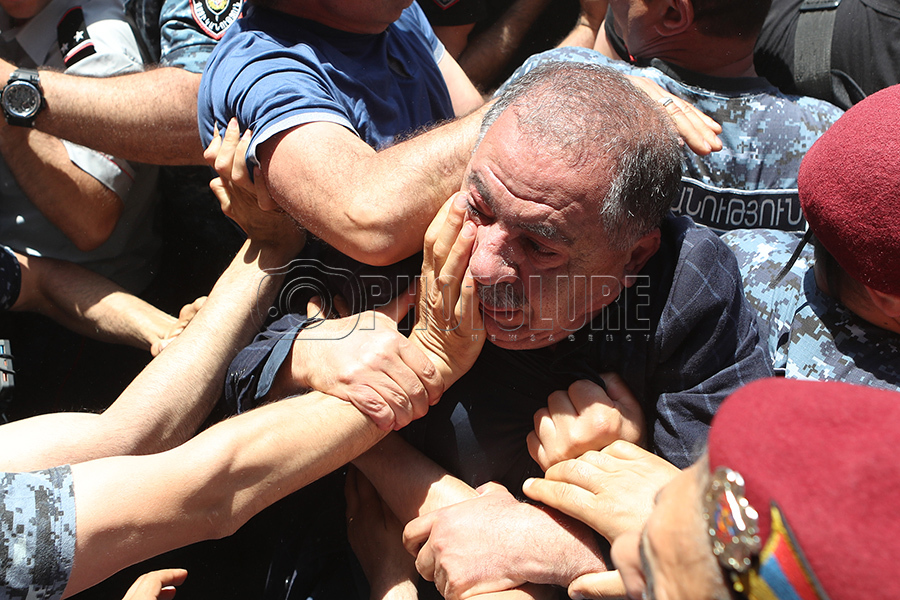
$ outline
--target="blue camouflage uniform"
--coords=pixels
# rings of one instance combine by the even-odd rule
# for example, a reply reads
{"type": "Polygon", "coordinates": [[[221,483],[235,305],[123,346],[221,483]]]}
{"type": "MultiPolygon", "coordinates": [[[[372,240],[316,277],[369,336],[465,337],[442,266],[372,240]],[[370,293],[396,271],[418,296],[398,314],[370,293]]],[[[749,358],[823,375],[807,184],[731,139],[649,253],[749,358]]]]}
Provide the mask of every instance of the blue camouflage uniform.
{"type": "Polygon", "coordinates": [[[74,485],[70,467],[64,466],[32,473],[0,473],[0,600],[47,600],[61,598],[68,582],[74,560],[76,531],[74,485]]]}
{"type": "Polygon", "coordinates": [[[675,213],[692,217],[696,222],[720,231],[742,228],[771,228],[801,232],[806,226],[800,206],[797,185],[800,162],[808,149],[824,131],[840,117],[843,111],[824,101],[808,97],[785,95],[761,77],[722,78],[710,76],[675,67],[658,59],[651,60],[648,67],[637,67],[623,61],[613,60],[596,51],[583,48],[567,47],[542,53],[531,58],[512,75],[512,80],[545,62],[558,60],[597,64],[614,68],[626,74],[645,77],[693,105],[722,125],[723,150],[701,157],[685,147],[682,188],[672,207],[675,213]]]}
{"type": "Polygon", "coordinates": [[[781,281],[776,281],[778,274],[787,263],[799,240],[795,234],[764,230],[739,230],[724,234],[722,238],[733,250],[739,262],[747,298],[759,313],[760,334],[767,340],[776,373],[790,378],[840,381],[900,391],[900,335],[877,327],[860,318],[817,287],[812,266],[814,261],[812,247],[805,248],[797,261],[781,281]]]}
{"type": "Polygon", "coordinates": [[[149,58],[161,66],[180,67],[195,73],[202,73],[208,58],[218,41],[227,29],[242,14],[243,0],[226,0],[219,2],[212,0],[126,0],[126,7],[139,32],[149,58]]]}

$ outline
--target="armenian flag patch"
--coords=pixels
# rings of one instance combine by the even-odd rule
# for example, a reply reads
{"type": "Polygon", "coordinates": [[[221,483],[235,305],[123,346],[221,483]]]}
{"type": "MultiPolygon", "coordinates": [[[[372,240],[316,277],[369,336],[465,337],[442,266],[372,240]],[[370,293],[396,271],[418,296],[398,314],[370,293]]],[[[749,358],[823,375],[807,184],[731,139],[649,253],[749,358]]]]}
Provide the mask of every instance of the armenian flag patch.
{"type": "Polygon", "coordinates": [[[773,504],[771,508],[771,533],[759,556],[758,567],[748,574],[747,596],[753,600],[827,600],[827,596],[821,587],[803,555],[778,507],[773,504]]]}

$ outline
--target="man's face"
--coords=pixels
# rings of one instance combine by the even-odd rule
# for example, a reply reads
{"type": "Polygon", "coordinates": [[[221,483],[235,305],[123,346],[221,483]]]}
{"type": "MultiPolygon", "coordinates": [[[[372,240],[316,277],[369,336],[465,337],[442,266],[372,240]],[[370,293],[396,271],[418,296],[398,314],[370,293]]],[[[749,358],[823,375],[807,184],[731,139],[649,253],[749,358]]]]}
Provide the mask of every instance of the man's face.
{"type": "Polygon", "coordinates": [[[476,240],[469,267],[477,285],[488,339],[499,346],[510,349],[524,349],[548,346],[579,329],[620,293],[631,251],[610,251],[601,224],[596,201],[587,200],[589,194],[596,198],[604,193],[608,183],[595,167],[574,168],[519,132],[515,115],[507,109],[490,128],[469,163],[462,188],[469,196],[468,216],[477,226],[476,240]]]}
{"type": "Polygon", "coordinates": [[[718,600],[731,598],[717,561],[713,554],[701,505],[709,478],[707,460],[702,460],[681,473],[658,494],[654,509],[642,533],[632,533],[620,536],[613,545],[612,558],[624,581],[628,597],[636,599],[659,600],[718,600]]]}

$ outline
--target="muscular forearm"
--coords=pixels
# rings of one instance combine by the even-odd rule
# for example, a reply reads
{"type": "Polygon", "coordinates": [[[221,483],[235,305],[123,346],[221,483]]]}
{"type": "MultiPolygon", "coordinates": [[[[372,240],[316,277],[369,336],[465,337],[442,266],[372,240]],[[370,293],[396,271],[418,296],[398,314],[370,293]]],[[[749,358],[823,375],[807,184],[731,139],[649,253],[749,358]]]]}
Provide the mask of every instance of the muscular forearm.
{"type": "Polygon", "coordinates": [[[392,264],[421,250],[425,231],[440,207],[460,187],[463,172],[471,154],[483,114],[483,109],[376,153],[343,130],[334,135],[325,129],[337,127],[331,124],[310,124],[292,130],[261,158],[269,192],[273,198],[305,228],[342,252],[364,263],[375,265],[392,264]],[[309,155],[312,144],[321,157],[328,156],[335,160],[322,161],[310,171],[311,160],[298,165],[297,156],[309,155]]]}
{"type": "Polygon", "coordinates": [[[477,496],[475,490],[449,473],[406,442],[398,434],[391,434],[379,444],[355,460],[354,464],[370,480],[384,500],[402,523],[406,523],[415,518],[438,509],[477,496]]]}
{"type": "Polygon", "coordinates": [[[203,540],[228,535],[265,507],[331,471],[370,447],[384,434],[350,404],[322,394],[315,393],[274,403],[215,425],[182,446],[162,454],[138,457],[117,457],[76,465],[73,470],[78,501],[76,558],[66,595],[88,587],[126,566],[168,550],[203,540]]]}
{"type": "MultiPolygon", "coordinates": [[[[124,159],[151,164],[204,164],[197,123],[197,97],[201,75],[178,68],[166,67],[131,74],[106,78],[82,77],[41,70],[41,82],[47,102],[46,109],[41,112],[35,122],[37,128],[50,134],[124,159]]],[[[8,63],[0,63],[0,78],[6,82],[8,63]]]]}
{"type": "Polygon", "coordinates": [[[19,186],[33,204],[81,250],[88,251],[97,247],[108,239],[120,217],[123,207],[121,199],[106,186],[72,162],[64,145],[59,139],[33,129],[13,126],[2,123],[0,127],[0,152],[19,186]]]}
{"type": "Polygon", "coordinates": [[[174,326],[176,319],[126,291],[116,284],[102,276],[69,262],[16,254],[21,266],[22,278],[21,292],[13,310],[38,312],[83,335],[107,342],[125,344],[149,351],[152,343],[161,338],[174,326]]]}
{"type": "Polygon", "coordinates": [[[258,329],[280,282],[280,277],[267,273],[265,269],[279,268],[289,261],[297,249],[261,248],[248,241],[216,284],[205,305],[184,331],[156,358],[147,366],[103,415],[78,416],[66,415],[42,416],[5,425],[0,441],[0,465],[9,470],[32,470],[119,454],[140,454],[160,451],[180,444],[192,435],[220,397],[226,369],[230,361],[258,329]]]}
{"type": "Polygon", "coordinates": [[[492,26],[475,38],[471,38],[458,60],[459,64],[479,89],[485,89],[497,76],[520,46],[525,35],[549,3],[549,0],[517,0],[492,26]]]}

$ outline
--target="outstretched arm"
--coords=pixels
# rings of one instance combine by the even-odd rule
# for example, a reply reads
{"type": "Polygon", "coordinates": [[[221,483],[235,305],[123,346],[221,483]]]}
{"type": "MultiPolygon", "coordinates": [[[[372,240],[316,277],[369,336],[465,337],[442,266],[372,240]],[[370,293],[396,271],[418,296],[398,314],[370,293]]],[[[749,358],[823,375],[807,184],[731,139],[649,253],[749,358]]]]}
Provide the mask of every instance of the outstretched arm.
{"type": "MultiPolygon", "coordinates": [[[[73,469],[78,505],[76,559],[66,594],[74,593],[135,562],[179,546],[232,533],[256,512],[361,454],[386,434],[351,404],[318,391],[272,403],[215,425],[182,445],[158,455],[113,457],[74,465],[73,469]]],[[[426,285],[420,302],[436,315],[428,321],[422,320],[409,338],[431,359],[442,381],[448,386],[470,367],[480,349],[465,323],[476,304],[473,290],[463,284],[471,279],[463,277],[473,239],[455,218],[447,218],[450,202],[435,222],[441,235],[430,233],[423,274],[447,285],[426,285]],[[445,220],[456,225],[443,227],[445,220]]],[[[160,359],[186,345],[182,343],[195,322],[160,355],[160,359]]],[[[200,319],[214,299],[213,294],[196,318],[200,319]]],[[[454,205],[458,217],[463,209],[454,205]]]]}
{"type": "Polygon", "coordinates": [[[228,536],[260,510],[338,467],[373,444],[385,434],[351,404],[316,392],[267,405],[217,424],[182,445],[158,455],[110,457],[72,466],[78,502],[76,516],[77,535],[75,560],[66,594],[71,595],[100,581],[124,567],[169,550],[199,541],[228,536]]]}
{"type": "Polygon", "coordinates": [[[207,416],[221,394],[225,371],[231,359],[259,328],[281,280],[280,270],[299,251],[305,239],[292,220],[279,213],[265,213],[257,209],[255,199],[233,195],[222,208],[229,216],[234,215],[250,237],[229,267],[217,282],[204,306],[181,334],[143,370],[111,406],[101,415],[82,413],[60,413],[44,415],[4,425],[0,437],[0,470],[16,471],[33,470],[118,454],[138,454],[156,452],[174,447],[188,439],[207,416]]]}
{"type": "Polygon", "coordinates": [[[477,136],[483,109],[377,152],[344,127],[331,123],[312,123],[295,128],[262,144],[257,151],[268,192],[272,199],[308,230],[349,256],[366,264],[379,265],[392,264],[421,250],[425,231],[441,205],[459,186],[477,136]]]}
{"type": "MultiPolygon", "coordinates": [[[[35,121],[35,128],[48,134],[128,160],[152,164],[203,164],[203,151],[197,127],[197,99],[201,75],[180,68],[164,67],[141,72],[105,78],[84,77],[45,70],[40,71],[41,83],[47,104],[35,121]]],[[[16,67],[0,59],[0,81],[5,82],[16,67]]]]}
{"type": "Polygon", "coordinates": [[[16,254],[21,267],[22,279],[20,295],[11,310],[38,312],[83,335],[107,342],[126,344],[149,351],[153,344],[163,339],[176,323],[176,319],[128,292],[104,277],[70,262],[16,254]]]}

